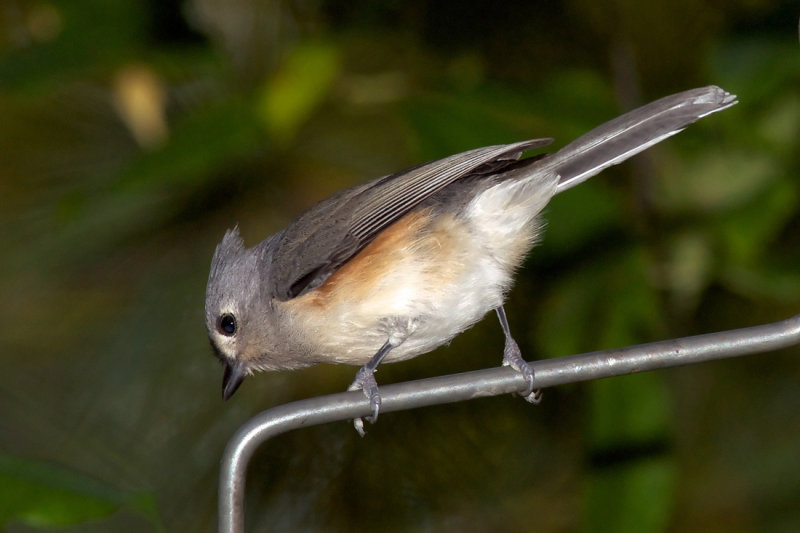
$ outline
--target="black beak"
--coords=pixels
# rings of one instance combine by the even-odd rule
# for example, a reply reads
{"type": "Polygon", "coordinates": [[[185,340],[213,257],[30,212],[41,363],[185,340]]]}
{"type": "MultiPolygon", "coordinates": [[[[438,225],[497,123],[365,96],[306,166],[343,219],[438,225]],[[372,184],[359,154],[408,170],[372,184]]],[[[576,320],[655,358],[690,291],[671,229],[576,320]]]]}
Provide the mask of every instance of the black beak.
{"type": "Polygon", "coordinates": [[[237,390],[246,376],[244,366],[242,363],[238,362],[233,363],[229,362],[225,362],[225,367],[222,385],[222,394],[223,400],[227,401],[237,390]]]}

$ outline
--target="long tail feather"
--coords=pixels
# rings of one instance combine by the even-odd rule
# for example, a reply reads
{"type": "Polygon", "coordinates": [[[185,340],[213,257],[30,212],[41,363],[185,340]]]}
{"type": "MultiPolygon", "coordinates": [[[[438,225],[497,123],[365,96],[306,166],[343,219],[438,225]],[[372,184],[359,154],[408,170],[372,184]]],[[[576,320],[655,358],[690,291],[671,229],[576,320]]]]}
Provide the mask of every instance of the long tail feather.
{"type": "Polygon", "coordinates": [[[725,109],[737,103],[736,96],[731,94],[716,86],[708,86],[671,95],[638,108],[600,126],[575,140],[542,162],[545,166],[559,174],[560,178],[556,193],[562,192],[579,184],[610,166],[614,165],[677,133],[701,118],[725,109]]]}

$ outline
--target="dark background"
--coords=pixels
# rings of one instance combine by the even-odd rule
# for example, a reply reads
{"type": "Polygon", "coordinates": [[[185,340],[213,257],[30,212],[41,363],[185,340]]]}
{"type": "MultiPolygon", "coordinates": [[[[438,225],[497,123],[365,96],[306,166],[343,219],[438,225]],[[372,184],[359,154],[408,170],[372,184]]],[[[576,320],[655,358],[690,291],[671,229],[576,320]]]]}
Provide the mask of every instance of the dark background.
{"type": "MultiPolygon", "coordinates": [[[[489,144],[553,135],[557,147],[624,110],[672,92],[713,83],[737,94],[741,103],[551,202],[546,236],[521,272],[507,308],[513,331],[530,360],[775,321],[800,312],[800,50],[795,3],[758,0],[712,1],[423,2],[200,0],[4,0],[0,6],[0,237],[0,525],[9,531],[214,531],[218,467],[224,445],[237,427],[259,411],[288,401],[345,390],[356,369],[328,366],[250,378],[229,403],[220,400],[221,369],[211,355],[203,323],[204,288],[212,251],[226,229],[237,223],[250,246],[279,229],[312,203],[340,188],[436,157],[489,144]]],[[[270,442],[255,456],[248,478],[247,520],[251,530],[674,531],[800,531],[800,352],[796,349],[548,390],[538,408],[510,396],[384,415],[362,440],[347,422],[295,431],[270,442]]],[[[406,363],[382,366],[378,381],[388,383],[497,365],[502,355],[502,333],[492,316],[444,348],[406,363]]]]}

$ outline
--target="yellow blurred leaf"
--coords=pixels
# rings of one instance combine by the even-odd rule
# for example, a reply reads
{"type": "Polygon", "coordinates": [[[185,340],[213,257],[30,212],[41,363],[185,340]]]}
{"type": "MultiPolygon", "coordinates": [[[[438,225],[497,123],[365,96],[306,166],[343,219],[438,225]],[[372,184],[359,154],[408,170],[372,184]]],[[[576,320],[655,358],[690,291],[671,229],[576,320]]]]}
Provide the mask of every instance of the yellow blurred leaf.
{"type": "Polygon", "coordinates": [[[340,69],[340,59],[338,50],[332,45],[318,42],[302,44],[289,53],[283,64],[265,85],[258,106],[259,118],[265,123],[267,130],[276,141],[281,142],[289,141],[327,95],[340,69]]]}

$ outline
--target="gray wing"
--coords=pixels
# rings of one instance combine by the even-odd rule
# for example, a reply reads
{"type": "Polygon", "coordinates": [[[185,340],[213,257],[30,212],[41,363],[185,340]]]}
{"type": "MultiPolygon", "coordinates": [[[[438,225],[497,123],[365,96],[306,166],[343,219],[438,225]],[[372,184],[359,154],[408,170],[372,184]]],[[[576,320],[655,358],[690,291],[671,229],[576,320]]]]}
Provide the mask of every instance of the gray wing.
{"type": "Polygon", "coordinates": [[[454,182],[481,171],[488,165],[497,165],[500,172],[504,162],[515,163],[524,151],[549,144],[553,139],[535,139],[516,143],[479,148],[427,163],[341,192],[321,202],[302,215],[285,230],[272,257],[272,275],[274,295],[281,300],[291,299],[319,286],[338,269],[373,240],[378,233],[389,226],[422,202],[454,182]]]}
{"type": "Polygon", "coordinates": [[[735,96],[716,86],[709,86],[686,91],[665,97],[633,110],[592,130],[564,147],[538,164],[536,169],[558,172],[560,179],[556,193],[560,193],[581,183],[605,169],[620,162],[677,133],[699,119],[727,108],[737,103],[735,96]]]}

